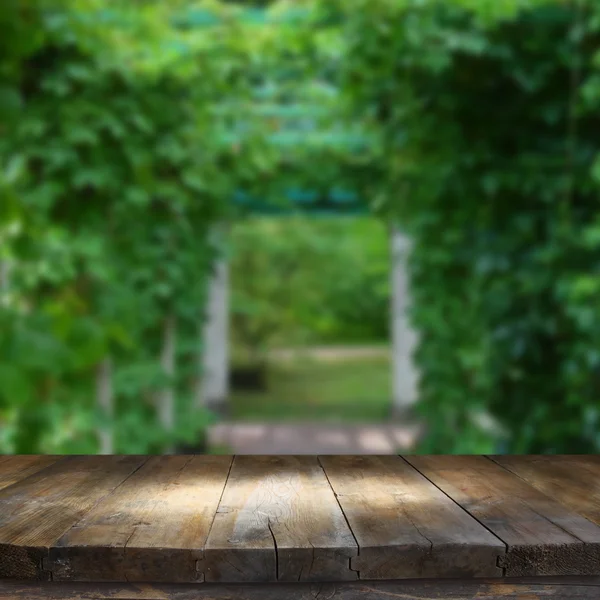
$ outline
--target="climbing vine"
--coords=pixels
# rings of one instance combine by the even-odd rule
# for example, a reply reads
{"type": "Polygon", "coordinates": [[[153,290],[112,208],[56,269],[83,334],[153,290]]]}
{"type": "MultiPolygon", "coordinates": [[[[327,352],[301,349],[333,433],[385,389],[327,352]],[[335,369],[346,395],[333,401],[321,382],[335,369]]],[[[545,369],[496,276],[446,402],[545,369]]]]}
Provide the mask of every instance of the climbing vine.
{"type": "Polygon", "coordinates": [[[216,250],[207,237],[211,226],[230,215],[229,200],[237,186],[260,177],[271,167],[261,137],[249,130],[240,149],[225,137],[244,116],[243,104],[258,69],[249,36],[243,35],[234,7],[203,3],[221,21],[199,37],[185,26],[187,3],[146,2],[135,10],[105,8],[104,3],[91,0],[73,6],[42,2],[11,6],[12,15],[0,24],[14,37],[32,39],[1,64],[11,84],[2,90],[2,221],[2,309],[0,313],[0,412],[3,452],[96,452],[99,431],[111,429],[111,452],[152,452],[192,438],[212,417],[197,404],[201,328],[206,284],[216,250]],[[219,105],[224,93],[238,104],[223,111],[219,105]]]}
{"type": "Polygon", "coordinates": [[[358,115],[374,114],[372,126],[380,132],[387,159],[387,172],[378,191],[389,217],[397,220],[413,235],[415,246],[412,260],[413,320],[422,334],[417,360],[422,373],[420,409],[430,426],[420,450],[427,452],[586,452],[599,450],[598,353],[600,322],[597,313],[600,288],[598,273],[598,81],[598,11],[594,3],[541,1],[499,2],[397,2],[382,0],[335,6],[344,15],[348,54],[342,66],[345,89],[358,115]],[[487,412],[495,420],[497,434],[491,437],[472,416],[487,412]]]}

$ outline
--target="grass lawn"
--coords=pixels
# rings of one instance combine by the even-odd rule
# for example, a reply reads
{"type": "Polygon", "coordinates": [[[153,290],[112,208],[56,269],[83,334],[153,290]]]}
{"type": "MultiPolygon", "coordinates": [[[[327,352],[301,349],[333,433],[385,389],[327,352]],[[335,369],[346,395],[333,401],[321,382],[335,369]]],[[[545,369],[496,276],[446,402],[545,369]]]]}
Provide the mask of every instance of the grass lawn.
{"type": "Polygon", "coordinates": [[[332,361],[324,361],[308,358],[291,361],[282,361],[273,365],[269,377],[269,390],[263,393],[234,391],[231,395],[231,418],[235,420],[259,421],[310,420],[380,422],[388,419],[391,400],[391,378],[389,357],[383,356],[366,356],[358,358],[349,357],[332,361]]]}

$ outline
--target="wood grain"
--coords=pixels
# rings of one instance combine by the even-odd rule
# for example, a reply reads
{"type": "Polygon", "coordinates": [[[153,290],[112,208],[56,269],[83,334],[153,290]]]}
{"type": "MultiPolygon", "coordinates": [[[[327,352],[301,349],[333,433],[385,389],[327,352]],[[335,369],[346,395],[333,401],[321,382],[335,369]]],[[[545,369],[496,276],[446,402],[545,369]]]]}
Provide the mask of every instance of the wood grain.
{"type": "Polygon", "coordinates": [[[508,545],[507,553],[501,564],[505,567],[507,576],[567,575],[597,575],[600,571],[600,528],[489,459],[481,456],[408,456],[404,458],[508,545]]]}
{"type": "Polygon", "coordinates": [[[93,581],[190,582],[203,581],[203,549],[225,484],[232,460],[229,456],[179,456],[153,456],[132,476],[58,540],[50,550],[49,568],[53,571],[53,580],[93,581]]]}
{"type": "Polygon", "coordinates": [[[16,455],[12,456],[4,456],[0,457],[0,490],[12,485],[49,466],[55,463],[62,458],[61,456],[41,455],[16,455]]]}
{"type": "Polygon", "coordinates": [[[498,576],[503,573],[497,566],[498,557],[504,554],[506,546],[402,459],[395,456],[322,456],[320,460],[359,545],[359,556],[352,560],[352,568],[360,572],[360,579],[382,579],[428,577],[455,577],[498,576]]]}
{"type": "Polygon", "coordinates": [[[569,600],[596,600],[600,595],[600,578],[566,578],[558,580],[546,578],[528,581],[506,580],[424,580],[349,582],[316,584],[302,583],[224,584],[185,585],[153,584],[94,584],[76,583],[13,585],[0,582],[0,600],[284,600],[424,600],[536,600],[540,599],[569,600]]]}
{"type": "MultiPolygon", "coordinates": [[[[194,598],[229,598],[254,598],[260,589],[267,600],[289,588],[292,599],[317,588],[302,584],[352,582],[371,587],[329,587],[340,598],[368,597],[381,579],[511,577],[498,592],[475,588],[480,597],[519,598],[509,590],[516,577],[600,575],[600,456],[499,457],[465,456],[304,456],[64,456],[0,456],[0,579],[55,580],[52,584],[82,582],[197,584],[194,598]]],[[[448,584],[439,582],[442,587],[378,588],[372,597],[428,598],[448,584]]],[[[568,580],[547,580],[546,597],[568,580]]],[[[456,598],[469,598],[471,588],[456,588],[456,598]]],[[[583,583],[574,582],[573,593],[584,599],[583,583]]],[[[82,598],[97,588],[87,587],[82,598]]],[[[153,592],[161,587],[139,587],[153,592]]]]}
{"type": "Polygon", "coordinates": [[[299,581],[334,581],[357,579],[357,574],[349,569],[350,558],[357,555],[357,546],[316,457],[312,456],[236,456],[205,550],[206,581],[234,582],[299,581]]]}
{"type": "Polygon", "coordinates": [[[495,456],[489,457],[500,465],[514,473],[539,490],[598,525],[600,525],[600,455],[570,455],[568,456],[495,456]]]}
{"type": "Polygon", "coordinates": [[[47,579],[50,575],[42,566],[42,559],[47,557],[48,549],[57,539],[99,501],[113,490],[146,461],[146,457],[126,456],[69,456],[0,491],[0,577],[14,577],[24,579],[47,579]]]}

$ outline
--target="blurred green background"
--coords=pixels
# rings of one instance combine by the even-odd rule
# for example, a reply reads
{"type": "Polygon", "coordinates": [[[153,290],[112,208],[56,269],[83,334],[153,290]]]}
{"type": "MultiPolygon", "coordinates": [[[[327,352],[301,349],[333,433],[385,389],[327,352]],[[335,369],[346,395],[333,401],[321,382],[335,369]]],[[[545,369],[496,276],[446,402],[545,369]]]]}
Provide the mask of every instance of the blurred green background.
{"type": "Polygon", "coordinates": [[[391,400],[391,367],[389,357],[390,291],[390,267],[388,234],[382,222],[370,216],[296,216],[256,216],[235,224],[230,233],[231,336],[233,367],[258,370],[263,366],[267,385],[265,390],[254,390],[234,385],[231,394],[232,416],[237,419],[293,420],[298,419],[322,420],[383,421],[389,416],[391,400]],[[322,348],[328,349],[334,360],[323,358],[322,348]]]}
{"type": "Polygon", "coordinates": [[[0,11],[0,453],[162,453],[184,446],[198,448],[217,420],[388,422],[391,408],[389,231],[398,226],[410,239],[410,322],[420,335],[414,358],[421,379],[414,415],[425,427],[413,451],[437,453],[587,453],[600,449],[600,5],[592,0],[309,0],[242,3],[213,0],[145,0],[132,4],[87,0],[5,0],[0,11]],[[233,385],[229,417],[220,417],[201,403],[202,360],[211,350],[202,338],[212,266],[225,252],[231,267],[230,342],[234,374],[259,373],[260,385],[233,385]],[[225,245],[214,238],[214,227],[231,224],[225,245]]]}

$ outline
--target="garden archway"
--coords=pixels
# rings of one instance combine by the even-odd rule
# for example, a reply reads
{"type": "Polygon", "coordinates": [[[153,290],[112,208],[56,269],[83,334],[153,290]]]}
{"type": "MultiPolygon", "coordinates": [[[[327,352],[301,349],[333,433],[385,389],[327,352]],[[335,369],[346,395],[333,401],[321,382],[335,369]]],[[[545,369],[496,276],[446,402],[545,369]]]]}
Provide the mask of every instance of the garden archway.
{"type": "MultiPolygon", "coordinates": [[[[410,250],[410,239],[397,227],[389,227],[390,266],[390,323],[392,383],[390,409],[394,418],[405,416],[417,399],[418,377],[413,358],[418,336],[409,321],[410,294],[407,270],[410,250]]],[[[203,375],[197,391],[197,403],[222,415],[229,414],[230,378],[229,325],[230,283],[228,259],[223,253],[214,266],[209,288],[203,337],[204,347],[201,369],[203,375]]],[[[349,198],[343,207],[336,207],[334,202],[302,207],[302,212],[310,214],[328,212],[342,218],[346,215],[366,212],[355,199],[349,198]]],[[[272,211],[266,210],[264,206],[256,205],[253,212],[284,215],[289,213],[293,207],[286,211],[280,208],[272,211]]],[[[223,225],[213,232],[222,244],[226,243],[228,227],[223,225]]]]}

